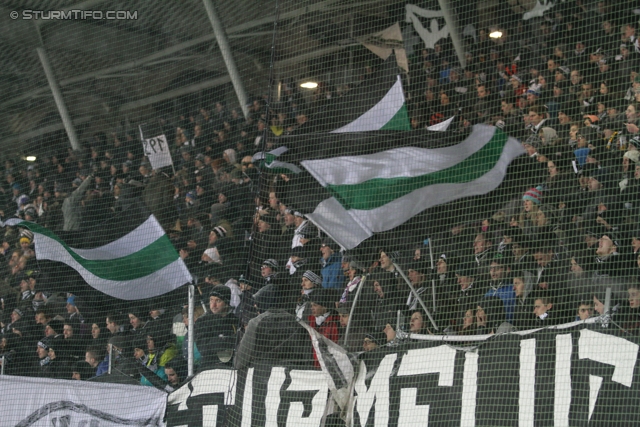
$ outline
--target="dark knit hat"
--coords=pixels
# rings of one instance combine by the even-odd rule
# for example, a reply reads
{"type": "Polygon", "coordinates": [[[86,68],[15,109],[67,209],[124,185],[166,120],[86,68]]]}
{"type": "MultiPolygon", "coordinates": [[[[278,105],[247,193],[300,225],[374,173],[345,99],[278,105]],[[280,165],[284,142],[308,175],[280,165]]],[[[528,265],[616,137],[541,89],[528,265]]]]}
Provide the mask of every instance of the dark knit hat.
{"type": "Polygon", "coordinates": [[[113,346],[123,350],[128,350],[129,346],[130,346],[131,342],[128,336],[120,334],[119,335],[115,335],[110,338],[108,342],[109,344],[113,345],[113,346]]]}
{"type": "Polygon", "coordinates": [[[230,304],[231,296],[231,291],[227,286],[223,285],[215,285],[208,295],[211,297],[216,297],[220,299],[228,305],[230,304]]]}
{"type": "Polygon", "coordinates": [[[330,290],[324,288],[320,288],[308,294],[310,302],[324,307],[328,309],[335,307],[335,303],[336,299],[330,292],[330,290]]]}
{"type": "Polygon", "coordinates": [[[143,321],[147,320],[148,315],[147,311],[141,307],[136,306],[132,306],[128,311],[127,314],[131,314],[143,321]]]}
{"type": "Polygon", "coordinates": [[[328,246],[332,251],[337,252],[341,249],[340,248],[338,244],[332,239],[327,237],[328,238],[323,239],[322,244],[322,246],[328,246]]]}
{"type": "Polygon", "coordinates": [[[46,326],[50,327],[56,334],[61,334],[63,331],[64,326],[64,322],[60,320],[54,318],[49,321],[46,326]]]}
{"type": "Polygon", "coordinates": [[[531,135],[525,140],[523,144],[531,145],[533,147],[537,149],[542,145],[542,141],[539,137],[535,135],[531,135]]]}

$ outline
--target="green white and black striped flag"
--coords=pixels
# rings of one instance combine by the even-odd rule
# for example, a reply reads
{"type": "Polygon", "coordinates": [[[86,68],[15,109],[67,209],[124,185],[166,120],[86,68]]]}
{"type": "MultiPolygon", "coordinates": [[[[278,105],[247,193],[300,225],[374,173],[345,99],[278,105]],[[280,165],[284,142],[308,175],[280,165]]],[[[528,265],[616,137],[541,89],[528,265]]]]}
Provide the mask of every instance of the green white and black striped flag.
{"type": "Polygon", "coordinates": [[[497,188],[505,176],[507,167],[512,160],[524,153],[521,144],[495,127],[477,124],[468,138],[456,145],[434,149],[406,146],[366,155],[337,157],[318,160],[305,160],[300,163],[332,196],[319,204],[307,217],[345,249],[352,249],[375,233],[390,230],[402,224],[425,209],[465,197],[485,194],[497,188]]]}
{"type": "Polygon", "coordinates": [[[384,96],[369,109],[349,123],[339,128],[332,131],[334,133],[372,131],[381,130],[410,130],[410,123],[401,81],[400,76],[397,76],[397,80],[384,96]]]}
{"type": "Polygon", "coordinates": [[[152,214],[148,219],[132,231],[109,243],[99,247],[87,249],[80,249],[71,247],[52,231],[38,224],[20,219],[9,219],[4,224],[11,226],[19,225],[28,229],[34,233],[35,259],[61,262],[75,269],[90,286],[103,293],[122,300],[136,300],[150,298],[162,295],[192,281],[190,273],[157,220],[152,214]]]}
{"type": "Polygon", "coordinates": [[[341,97],[332,99],[332,103],[324,110],[314,115],[314,119],[316,132],[329,132],[336,133],[374,131],[381,130],[393,130],[410,131],[411,127],[401,80],[396,60],[394,55],[390,55],[378,69],[358,85],[341,97]]]}

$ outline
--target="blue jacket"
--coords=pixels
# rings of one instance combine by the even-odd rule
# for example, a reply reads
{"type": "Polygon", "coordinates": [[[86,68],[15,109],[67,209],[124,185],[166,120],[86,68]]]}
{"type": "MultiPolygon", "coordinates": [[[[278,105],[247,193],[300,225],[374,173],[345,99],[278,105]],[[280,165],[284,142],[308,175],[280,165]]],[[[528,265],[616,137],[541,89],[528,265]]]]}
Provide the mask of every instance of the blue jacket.
{"type": "Polygon", "coordinates": [[[340,255],[333,253],[328,260],[320,259],[320,262],[322,266],[321,271],[323,288],[328,288],[341,289],[344,287],[345,277],[342,270],[341,263],[342,259],[340,255]]]}
{"type": "Polygon", "coordinates": [[[497,296],[503,301],[505,310],[506,318],[506,322],[512,323],[514,315],[516,297],[515,292],[513,288],[513,284],[508,282],[503,282],[501,286],[496,289],[490,288],[488,292],[485,295],[485,297],[493,297],[497,296]]]}

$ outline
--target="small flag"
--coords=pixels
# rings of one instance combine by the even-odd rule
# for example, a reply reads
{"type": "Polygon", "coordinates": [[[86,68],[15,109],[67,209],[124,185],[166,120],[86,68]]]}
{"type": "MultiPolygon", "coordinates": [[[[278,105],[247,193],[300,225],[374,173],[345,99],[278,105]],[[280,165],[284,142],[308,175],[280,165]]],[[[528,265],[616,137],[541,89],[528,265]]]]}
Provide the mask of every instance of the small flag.
{"type": "Polygon", "coordinates": [[[407,131],[411,129],[407,108],[395,55],[391,54],[382,65],[362,82],[344,95],[332,100],[331,104],[314,118],[317,132],[331,132],[335,133],[373,131],[380,130],[400,130],[407,131]]]}
{"type": "Polygon", "coordinates": [[[280,155],[289,150],[283,146],[266,153],[262,152],[259,152],[254,155],[252,159],[253,163],[260,161],[263,168],[269,169],[270,172],[278,174],[278,173],[285,174],[293,173],[297,174],[301,172],[301,169],[297,166],[293,164],[276,160],[280,155]]]}

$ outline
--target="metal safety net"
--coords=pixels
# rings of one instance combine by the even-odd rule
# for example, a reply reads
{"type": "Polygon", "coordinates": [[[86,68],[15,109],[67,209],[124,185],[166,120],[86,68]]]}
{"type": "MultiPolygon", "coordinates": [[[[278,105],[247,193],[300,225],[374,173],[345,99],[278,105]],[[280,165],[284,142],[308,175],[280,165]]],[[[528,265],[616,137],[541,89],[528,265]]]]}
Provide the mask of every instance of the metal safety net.
{"type": "Polygon", "coordinates": [[[640,8],[624,0],[383,0],[147,1],[7,0],[0,5],[0,234],[0,388],[0,424],[15,426],[544,426],[632,426],[640,416],[640,380],[637,369],[640,323],[640,8]]]}

